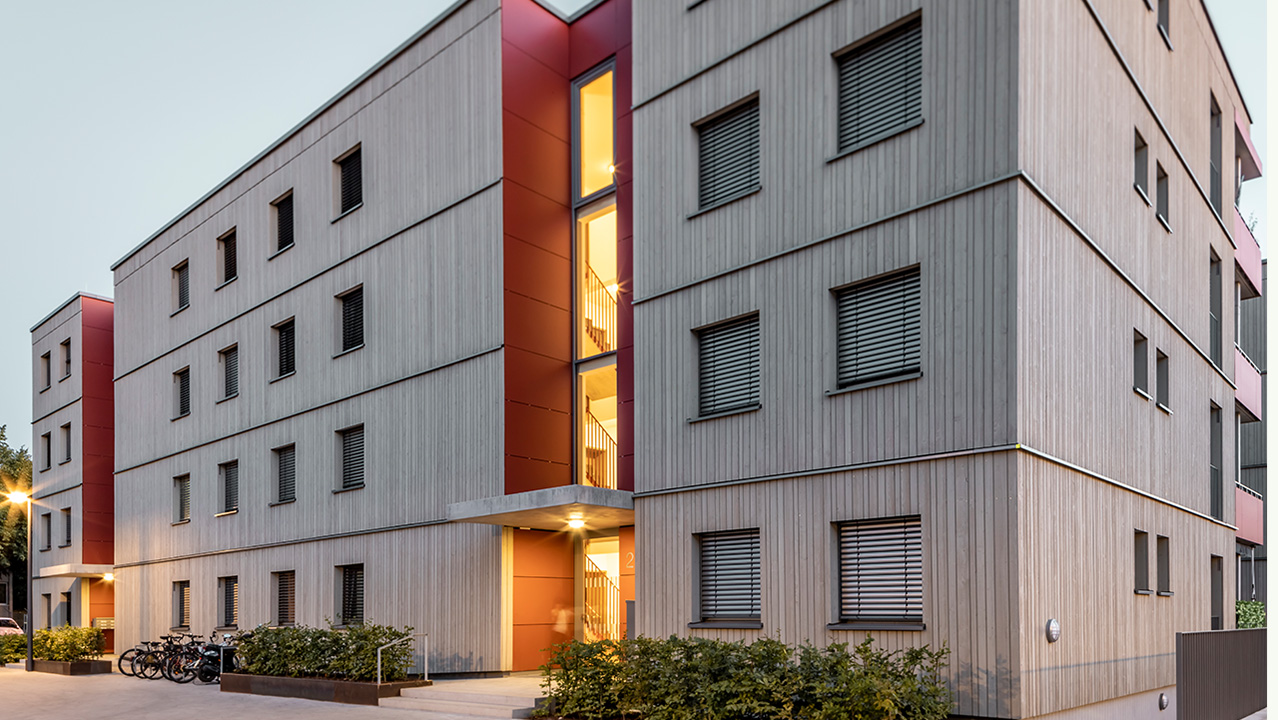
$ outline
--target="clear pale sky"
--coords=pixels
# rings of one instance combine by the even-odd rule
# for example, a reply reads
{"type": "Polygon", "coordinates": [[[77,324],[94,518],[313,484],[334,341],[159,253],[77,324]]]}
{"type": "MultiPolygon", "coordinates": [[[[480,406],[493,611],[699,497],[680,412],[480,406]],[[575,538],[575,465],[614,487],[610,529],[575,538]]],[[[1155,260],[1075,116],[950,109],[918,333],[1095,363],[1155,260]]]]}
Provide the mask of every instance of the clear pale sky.
{"type": "MultiPolygon", "coordinates": [[[[221,0],[215,4],[149,0],[26,2],[0,0],[5,33],[0,48],[0,133],[7,147],[0,159],[0,269],[0,424],[7,425],[10,444],[30,446],[31,396],[30,327],[78,290],[112,297],[110,265],[194,202],[431,20],[452,0],[368,0],[357,5],[329,0],[221,0]]],[[[1266,148],[1265,4],[1263,0],[1208,0],[1208,5],[1256,124],[1251,135],[1269,170],[1266,148]]],[[[1262,217],[1258,234],[1265,243],[1264,194],[1263,179],[1247,184],[1242,211],[1262,217]]],[[[588,0],[564,0],[556,4],[570,12],[588,0]]]]}

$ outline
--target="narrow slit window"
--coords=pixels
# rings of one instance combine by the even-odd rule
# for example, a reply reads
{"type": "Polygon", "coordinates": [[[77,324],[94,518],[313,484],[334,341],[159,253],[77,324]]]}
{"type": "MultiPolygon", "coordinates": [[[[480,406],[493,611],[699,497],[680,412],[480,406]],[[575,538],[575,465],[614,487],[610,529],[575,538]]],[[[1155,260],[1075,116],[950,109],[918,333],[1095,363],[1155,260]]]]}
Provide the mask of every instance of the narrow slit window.
{"type": "Polygon", "coordinates": [[[189,521],[191,516],[190,475],[182,475],[174,478],[174,522],[180,522],[189,521]]]}
{"type": "Polygon", "coordinates": [[[71,339],[68,338],[60,344],[62,361],[62,378],[69,378],[72,372],[72,368],[71,339]]]}
{"type": "Polygon", "coordinates": [[[291,319],[275,327],[277,364],[277,377],[283,377],[295,372],[295,322],[291,319]]]}
{"type": "Polygon", "coordinates": [[[362,624],[364,620],[364,564],[339,566],[340,595],[339,602],[339,624],[345,626],[362,624]]]}
{"type": "Polygon", "coordinates": [[[71,508],[63,508],[61,511],[63,533],[62,531],[61,547],[66,547],[72,545],[72,513],[71,508]]]}
{"type": "Polygon", "coordinates": [[[610,69],[592,75],[574,84],[576,95],[575,139],[578,162],[576,176],[578,191],[578,199],[585,198],[612,186],[614,182],[614,72],[610,69]]]}
{"type": "Polygon", "coordinates": [[[341,470],[340,485],[341,489],[351,489],[363,487],[365,480],[365,440],[364,425],[339,431],[341,460],[341,470]]]}
{"type": "Polygon", "coordinates": [[[276,613],[275,624],[279,626],[291,626],[295,624],[295,571],[281,571],[274,574],[276,602],[276,613]]]}
{"type": "Polygon", "coordinates": [[[1156,402],[1164,408],[1170,408],[1169,391],[1169,357],[1160,350],[1156,351],[1156,402]]]}
{"type": "Polygon", "coordinates": [[[337,161],[339,172],[339,213],[346,213],[362,204],[362,149],[358,147],[337,161]]]}
{"type": "Polygon", "coordinates": [[[236,279],[238,275],[237,252],[237,239],[236,230],[233,229],[218,239],[218,252],[220,260],[221,277],[220,282],[224,284],[236,279]]]}
{"type": "Polygon", "coordinates": [[[1170,229],[1169,207],[1169,197],[1168,176],[1166,172],[1160,164],[1156,164],[1156,181],[1157,185],[1156,192],[1157,195],[1156,204],[1157,215],[1168,229],[1170,229]]]}
{"type": "Polygon", "coordinates": [[[339,297],[341,308],[341,348],[343,352],[364,346],[364,295],[363,288],[359,287],[344,294],[339,297]]]}
{"type": "Polygon", "coordinates": [[[41,357],[41,367],[42,387],[47,390],[51,385],[52,370],[51,369],[51,357],[50,353],[44,353],[41,357]]]}
{"type": "Polygon", "coordinates": [[[1137,391],[1149,395],[1148,341],[1139,331],[1134,331],[1133,348],[1133,386],[1137,391]]]}
{"type": "Polygon", "coordinates": [[[290,502],[295,500],[296,484],[296,451],[295,444],[275,449],[276,481],[276,502],[290,502]]]}
{"type": "Polygon", "coordinates": [[[189,415],[191,411],[191,395],[190,372],[189,367],[178,371],[174,374],[175,396],[175,417],[183,417],[189,415]]]}
{"type": "Polygon", "coordinates": [[[239,492],[239,472],[238,460],[219,465],[219,474],[221,482],[221,513],[234,512],[238,510],[239,492]]]}
{"type": "Polygon", "coordinates": [[[1136,130],[1135,135],[1134,168],[1134,183],[1136,188],[1147,201],[1149,192],[1148,187],[1148,146],[1141,134],[1136,130]]]}
{"type": "Polygon", "coordinates": [[[237,575],[219,578],[219,627],[224,628],[234,628],[238,626],[239,620],[239,583],[237,575]]]}
{"type": "Polygon", "coordinates": [[[185,261],[173,268],[174,297],[175,303],[175,312],[185,309],[189,306],[190,296],[189,273],[189,262],[185,261]]]}
{"type": "Polygon", "coordinates": [[[52,433],[46,433],[41,436],[42,465],[41,470],[49,470],[52,466],[52,458],[53,454],[52,445],[52,433]]]}
{"type": "Polygon", "coordinates": [[[1134,589],[1137,594],[1148,594],[1150,590],[1149,579],[1149,554],[1148,533],[1137,529],[1134,533],[1134,589]]]}
{"type": "Polygon", "coordinates": [[[294,245],[294,197],[292,193],[272,204],[275,217],[276,252],[282,251],[294,245]]]}
{"type": "Polygon", "coordinates": [[[70,462],[72,458],[72,429],[69,423],[60,427],[60,440],[63,451],[61,461],[62,463],[70,462]]]}
{"type": "Polygon", "coordinates": [[[52,522],[52,513],[43,513],[41,516],[41,533],[42,549],[48,550],[52,548],[52,539],[53,535],[52,522]]]}
{"type": "Polygon", "coordinates": [[[1159,535],[1156,539],[1157,567],[1157,574],[1158,594],[1163,596],[1171,595],[1170,570],[1170,554],[1169,537],[1159,535]]]}
{"type": "Polygon", "coordinates": [[[221,352],[221,363],[223,367],[223,398],[230,398],[238,395],[239,381],[238,346],[233,346],[221,352]]]}
{"type": "Polygon", "coordinates": [[[175,628],[187,628],[190,624],[191,590],[189,581],[179,581],[174,583],[174,596],[173,601],[174,605],[173,622],[175,628]]]}

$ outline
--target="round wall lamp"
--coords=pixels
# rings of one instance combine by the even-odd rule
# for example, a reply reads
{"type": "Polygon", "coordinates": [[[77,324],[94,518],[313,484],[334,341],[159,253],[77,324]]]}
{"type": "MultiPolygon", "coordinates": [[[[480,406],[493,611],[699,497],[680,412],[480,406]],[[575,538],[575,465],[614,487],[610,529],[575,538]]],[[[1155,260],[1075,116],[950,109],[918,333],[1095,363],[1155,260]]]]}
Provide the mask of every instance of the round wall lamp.
{"type": "Polygon", "coordinates": [[[1160,693],[1158,699],[1158,705],[1160,711],[1168,709],[1169,704],[1169,699],[1166,693],[1160,693]]]}
{"type": "Polygon", "coordinates": [[[1048,620],[1046,627],[1046,636],[1049,643],[1055,643],[1060,639],[1061,631],[1061,627],[1058,621],[1054,618],[1048,620]]]}

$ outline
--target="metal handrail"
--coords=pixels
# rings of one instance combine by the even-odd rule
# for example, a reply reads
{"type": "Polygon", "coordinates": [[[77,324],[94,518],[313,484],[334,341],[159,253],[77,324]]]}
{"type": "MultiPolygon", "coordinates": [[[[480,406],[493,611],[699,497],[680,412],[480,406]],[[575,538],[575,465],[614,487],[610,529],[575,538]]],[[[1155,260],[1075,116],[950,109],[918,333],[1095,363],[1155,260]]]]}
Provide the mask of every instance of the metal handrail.
{"type": "Polygon", "coordinates": [[[428,670],[429,654],[428,655],[429,639],[429,633],[416,633],[398,639],[383,645],[377,649],[377,682],[380,686],[382,682],[382,651],[395,645],[410,641],[414,638],[419,637],[424,637],[423,648],[423,680],[429,680],[428,670]]]}
{"type": "Polygon", "coordinates": [[[1236,481],[1236,487],[1241,489],[1245,492],[1263,501],[1264,499],[1264,495],[1257,491],[1247,486],[1240,482],[1236,481]]]}
{"type": "Polygon", "coordinates": [[[589,484],[610,489],[617,489],[617,442],[597,418],[588,410],[584,412],[585,418],[585,450],[595,449],[602,452],[602,463],[603,467],[601,477],[592,476],[590,458],[584,456],[583,461],[584,474],[589,484]]]}
{"type": "Polygon", "coordinates": [[[616,350],[616,336],[617,308],[618,300],[588,264],[585,268],[582,311],[587,333],[599,347],[601,352],[608,352],[616,350]],[[593,325],[591,319],[597,319],[604,323],[602,327],[593,325]],[[592,310],[599,312],[603,316],[592,318],[592,310]]]}

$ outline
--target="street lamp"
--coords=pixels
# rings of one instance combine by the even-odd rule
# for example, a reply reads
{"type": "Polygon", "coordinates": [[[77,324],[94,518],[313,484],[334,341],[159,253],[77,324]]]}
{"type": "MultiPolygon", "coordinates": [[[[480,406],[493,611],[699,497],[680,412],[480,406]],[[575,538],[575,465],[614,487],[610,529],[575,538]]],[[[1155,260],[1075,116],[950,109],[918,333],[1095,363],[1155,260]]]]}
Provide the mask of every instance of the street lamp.
{"type": "Polygon", "coordinates": [[[31,496],[20,491],[13,491],[6,494],[7,499],[14,505],[24,505],[26,514],[27,541],[26,614],[26,663],[25,668],[27,672],[32,672],[34,668],[32,648],[33,628],[33,613],[31,609],[33,588],[32,566],[31,519],[31,496]]]}

